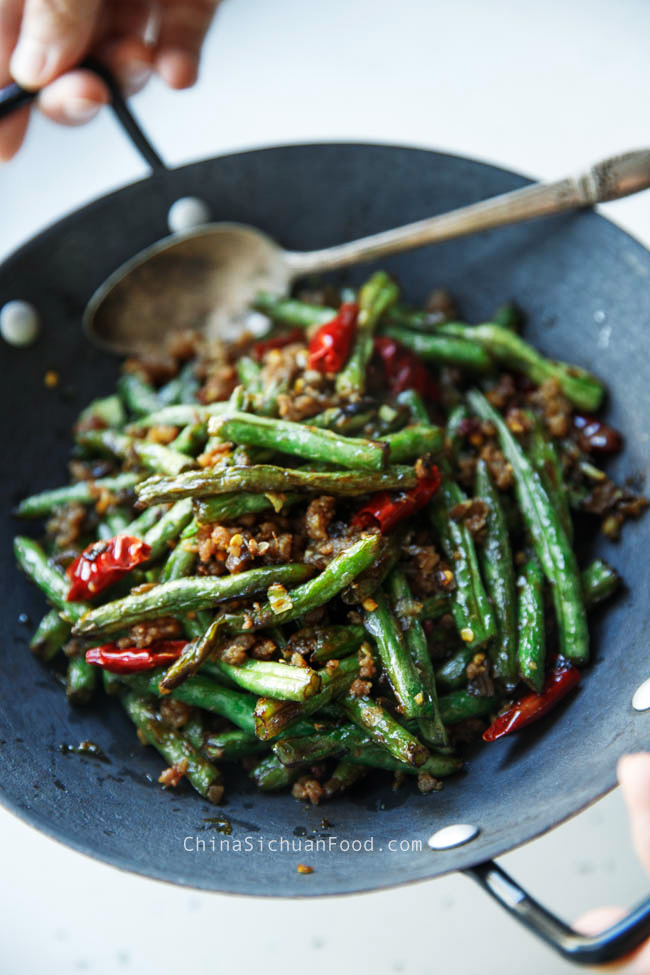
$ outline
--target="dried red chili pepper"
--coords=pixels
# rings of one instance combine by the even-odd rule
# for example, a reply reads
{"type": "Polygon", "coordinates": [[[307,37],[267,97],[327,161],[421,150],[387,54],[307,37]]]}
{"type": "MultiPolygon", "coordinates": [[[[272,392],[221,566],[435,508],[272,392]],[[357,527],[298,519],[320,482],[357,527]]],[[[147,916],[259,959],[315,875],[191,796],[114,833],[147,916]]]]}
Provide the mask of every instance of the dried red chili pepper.
{"type": "Polygon", "coordinates": [[[261,360],[267,351],[285,347],[290,344],[295,343],[304,342],[304,330],[297,327],[285,333],[263,340],[258,341],[252,346],[251,353],[256,360],[261,360]]]}
{"type": "Polygon", "coordinates": [[[384,336],[377,336],[374,340],[374,350],[381,358],[388,385],[389,393],[394,396],[407,389],[413,389],[423,397],[432,400],[439,400],[439,394],[437,386],[433,380],[426,366],[418,356],[394,339],[384,336]]]}
{"type": "Polygon", "coordinates": [[[620,432],[606,423],[592,416],[574,413],[573,418],[573,424],[578,433],[578,440],[582,449],[588,452],[605,453],[615,453],[621,450],[623,445],[623,439],[620,432]]]}
{"type": "Polygon", "coordinates": [[[387,532],[398,522],[422,509],[438,490],[440,483],[440,474],[438,468],[433,466],[426,475],[420,478],[413,489],[397,494],[386,491],[379,492],[371,497],[369,501],[353,516],[351,523],[363,529],[379,527],[383,534],[387,532]]]}
{"type": "Polygon", "coordinates": [[[542,692],[526,694],[507,710],[498,716],[482,735],[484,741],[491,742],[520,729],[544,716],[570,691],[578,684],[581,678],[580,671],[568,661],[556,662],[553,669],[547,675],[542,692]]]}
{"type": "Polygon", "coordinates": [[[126,573],[147,560],[152,548],[140,539],[126,535],[118,535],[113,538],[92,543],[81,553],[67,569],[66,574],[72,582],[66,599],[70,601],[90,599],[111,584],[123,577],[126,573]]]}
{"type": "Polygon", "coordinates": [[[321,326],[309,342],[308,368],[314,370],[326,373],[336,373],[341,369],[347,360],[353,338],[355,333],[359,307],[357,303],[350,302],[342,304],[335,318],[321,326]]]}
{"type": "Polygon", "coordinates": [[[132,674],[152,669],[156,667],[169,665],[180,657],[188,641],[182,640],[159,640],[146,649],[139,649],[135,647],[120,649],[114,642],[87,650],[85,659],[87,663],[100,666],[111,673],[120,674],[132,674]]]}

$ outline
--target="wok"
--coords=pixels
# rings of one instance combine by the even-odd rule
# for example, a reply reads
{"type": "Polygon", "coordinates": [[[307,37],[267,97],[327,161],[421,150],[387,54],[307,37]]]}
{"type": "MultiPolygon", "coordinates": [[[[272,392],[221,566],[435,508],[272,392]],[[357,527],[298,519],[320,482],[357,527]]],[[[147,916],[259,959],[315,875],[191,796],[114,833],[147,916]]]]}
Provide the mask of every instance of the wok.
{"type": "MultiPolygon", "coordinates": [[[[579,691],[558,711],[517,738],[478,748],[468,755],[467,772],[447,782],[443,792],[422,797],[407,787],[396,793],[370,778],[348,795],[317,808],[302,806],[289,796],[257,793],[243,775],[227,772],[227,801],[219,811],[185,788],[164,792],[156,783],[161,761],[151,749],[143,749],[117,703],[104,699],[87,711],[69,707],[55,676],[30,655],[27,642],[45,607],[41,595],[16,571],[9,548],[17,527],[8,514],[20,496],[64,481],[71,424],[84,403],[113,389],[118,364],[91,347],[81,332],[82,310],[93,291],[122,261],[166,234],[166,211],[178,196],[195,195],[207,201],[215,219],[254,224],[291,249],[319,248],[440,212],[525,185],[524,177],[466,158],[386,145],[287,145],[210,159],[171,171],[158,166],[151,177],[104,197],[55,224],[20,249],[0,267],[0,303],[19,297],[35,303],[44,324],[40,340],[31,349],[2,348],[3,457],[0,589],[4,637],[1,643],[0,800],[24,820],[81,852],[143,875],[202,889],[243,894],[308,896],[368,891],[463,870],[477,880],[515,916],[569,958],[592,963],[618,957],[650,934],[650,899],[600,939],[581,938],[538,905],[492,862],[492,858],[534,838],[588,806],[614,786],[617,757],[650,746],[650,712],[636,713],[631,706],[633,692],[648,675],[650,517],[627,527],[620,545],[583,538],[584,555],[601,553],[623,571],[630,588],[593,621],[593,662],[579,691]],[[465,845],[434,853],[425,842],[435,830],[455,822],[475,825],[481,832],[465,845]],[[272,849],[278,839],[323,839],[325,848],[303,853],[272,849]],[[96,741],[111,762],[60,751],[60,745],[96,741]],[[47,390],[42,379],[48,368],[60,372],[60,387],[47,390]],[[315,868],[308,878],[295,871],[300,860],[315,868]]],[[[459,296],[467,319],[482,320],[503,300],[514,297],[528,312],[527,334],[543,352],[576,362],[606,377],[611,390],[609,419],[627,434],[627,449],[615,472],[645,477],[649,463],[650,363],[644,353],[650,318],[650,255],[638,242],[592,211],[505,228],[385,260],[381,265],[399,277],[408,300],[421,301],[433,286],[443,285],[459,296]]],[[[368,271],[357,269],[338,277],[356,284],[368,271]]]]}

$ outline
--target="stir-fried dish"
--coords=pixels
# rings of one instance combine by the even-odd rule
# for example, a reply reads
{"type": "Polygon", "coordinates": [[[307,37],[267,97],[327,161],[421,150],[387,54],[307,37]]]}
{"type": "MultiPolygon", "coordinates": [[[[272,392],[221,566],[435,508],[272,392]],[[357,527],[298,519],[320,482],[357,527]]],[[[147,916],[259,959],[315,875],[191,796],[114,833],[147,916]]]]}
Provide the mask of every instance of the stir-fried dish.
{"type": "Polygon", "coordinates": [[[70,702],[91,708],[100,688],[122,702],[143,744],[153,745],[167,763],[159,782],[170,788],[187,779],[204,798],[220,802],[234,762],[244,766],[260,790],[291,789],[294,796],[315,803],[351,787],[375,768],[391,775],[397,785],[412,775],[423,794],[439,789],[443,778],[461,770],[468,741],[493,742],[544,716],[576,686],[589,659],[588,612],[620,585],[618,573],[601,559],[580,566],[574,537],[598,530],[616,538],[626,517],[639,515],[647,503],[629,485],[617,486],[598,465],[622,445],[621,435],[596,416],[604,396],[603,382],[579,367],[546,359],[520,336],[521,313],[507,304],[479,326],[463,323],[447,294],[435,293],[424,311],[403,305],[396,282],[377,271],[357,293],[323,290],[287,300],[260,294],[254,314],[266,316],[266,336],[242,335],[235,343],[209,342],[194,332],[177,333],[163,352],[124,363],[116,393],[90,403],[75,423],[70,485],[30,496],[17,509],[21,519],[46,519],[42,541],[20,536],[14,544],[18,563],[51,603],[32,640],[32,650],[64,676],[70,702]]]}

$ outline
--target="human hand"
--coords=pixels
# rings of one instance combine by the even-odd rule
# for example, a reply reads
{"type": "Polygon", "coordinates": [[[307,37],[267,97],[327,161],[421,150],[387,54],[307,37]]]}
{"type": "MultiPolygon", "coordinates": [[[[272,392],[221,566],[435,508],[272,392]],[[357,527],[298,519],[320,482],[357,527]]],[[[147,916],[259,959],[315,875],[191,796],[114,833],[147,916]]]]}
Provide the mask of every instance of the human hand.
{"type": "MultiPolygon", "coordinates": [[[[15,79],[24,89],[39,90],[37,105],[50,118],[62,124],[77,125],[90,120],[110,98],[106,85],[93,72],[73,68],[90,51],[109,66],[127,93],[139,91],[154,71],[173,89],[190,87],[196,80],[201,46],[219,0],[0,0],[0,87],[15,79]]],[[[25,107],[0,123],[0,162],[10,159],[21,145],[27,128],[30,109],[25,107]]]]}
{"type": "MultiPolygon", "coordinates": [[[[624,756],[620,759],[617,770],[618,778],[628,810],[632,839],[638,858],[650,876],[650,753],[638,753],[624,756]]],[[[618,921],[627,912],[617,907],[603,907],[591,911],[581,917],[576,923],[575,928],[586,934],[596,934],[618,921]]],[[[615,971],[621,975],[650,975],[650,941],[646,941],[638,950],[620,962],[607,966],[607,970],[615,971]]]]}

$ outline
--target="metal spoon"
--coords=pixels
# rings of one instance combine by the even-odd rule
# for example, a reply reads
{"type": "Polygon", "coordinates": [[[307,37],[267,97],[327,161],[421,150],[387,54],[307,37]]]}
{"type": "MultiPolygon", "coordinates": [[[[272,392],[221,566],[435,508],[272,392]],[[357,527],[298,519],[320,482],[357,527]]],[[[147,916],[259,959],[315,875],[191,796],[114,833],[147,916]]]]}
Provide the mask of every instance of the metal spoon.
{"type": "MultiPolygon", "coordinates": [[[[546,184],[533,185],[443,214],[344,244],[312,252],[284,251],[277,243],[254,227],[230,223],[208,224],[184,234],[167,237],[139,253],[116,270],[93,295],[84,313],[84,327],[89,337],[103,348],[123,355],[160,345],[165,333],[187,326],[203,329],[209,337],[232,337],[246,324],[254,297],[260,290],[285,295],[294,281],[305,275],[334,270],[428,244],[529,219],[617,199],[650,187],[650,148],[620,155],[597,163],[579,175],[546,184]]],[[[125,106],[118,89],[102,65],[90,64],[110,84],[114,108],[132,141],[154,169],[166,168],[125,106]]],[[[13,86],[12,95],[0,91],[0,117],[7,112],[10,99],[17,105],[32,95],[13,86]]]]}
{"type": "Polygon", "coordinates": [[[208,224],[187,233],[163,239],[126,262],[93,294],[84,317],[84,327],[91,338],[109,350],[123,353],[162,341],[163,332],[190,324],[204,330],[209,337],[232,337],[244,328],[254,297],[260,290],[285,295],[294,281],[305,275],[332,270],[375,259],[401,251],[508,224],[619,198],[650,187],[650,150],[640,150],[605,160],[579,175],[548,184],[536,184],[440,215],[330,248],[304,253],[283,250],[275,241],[252,227],[230,223],[208,224]]]}

